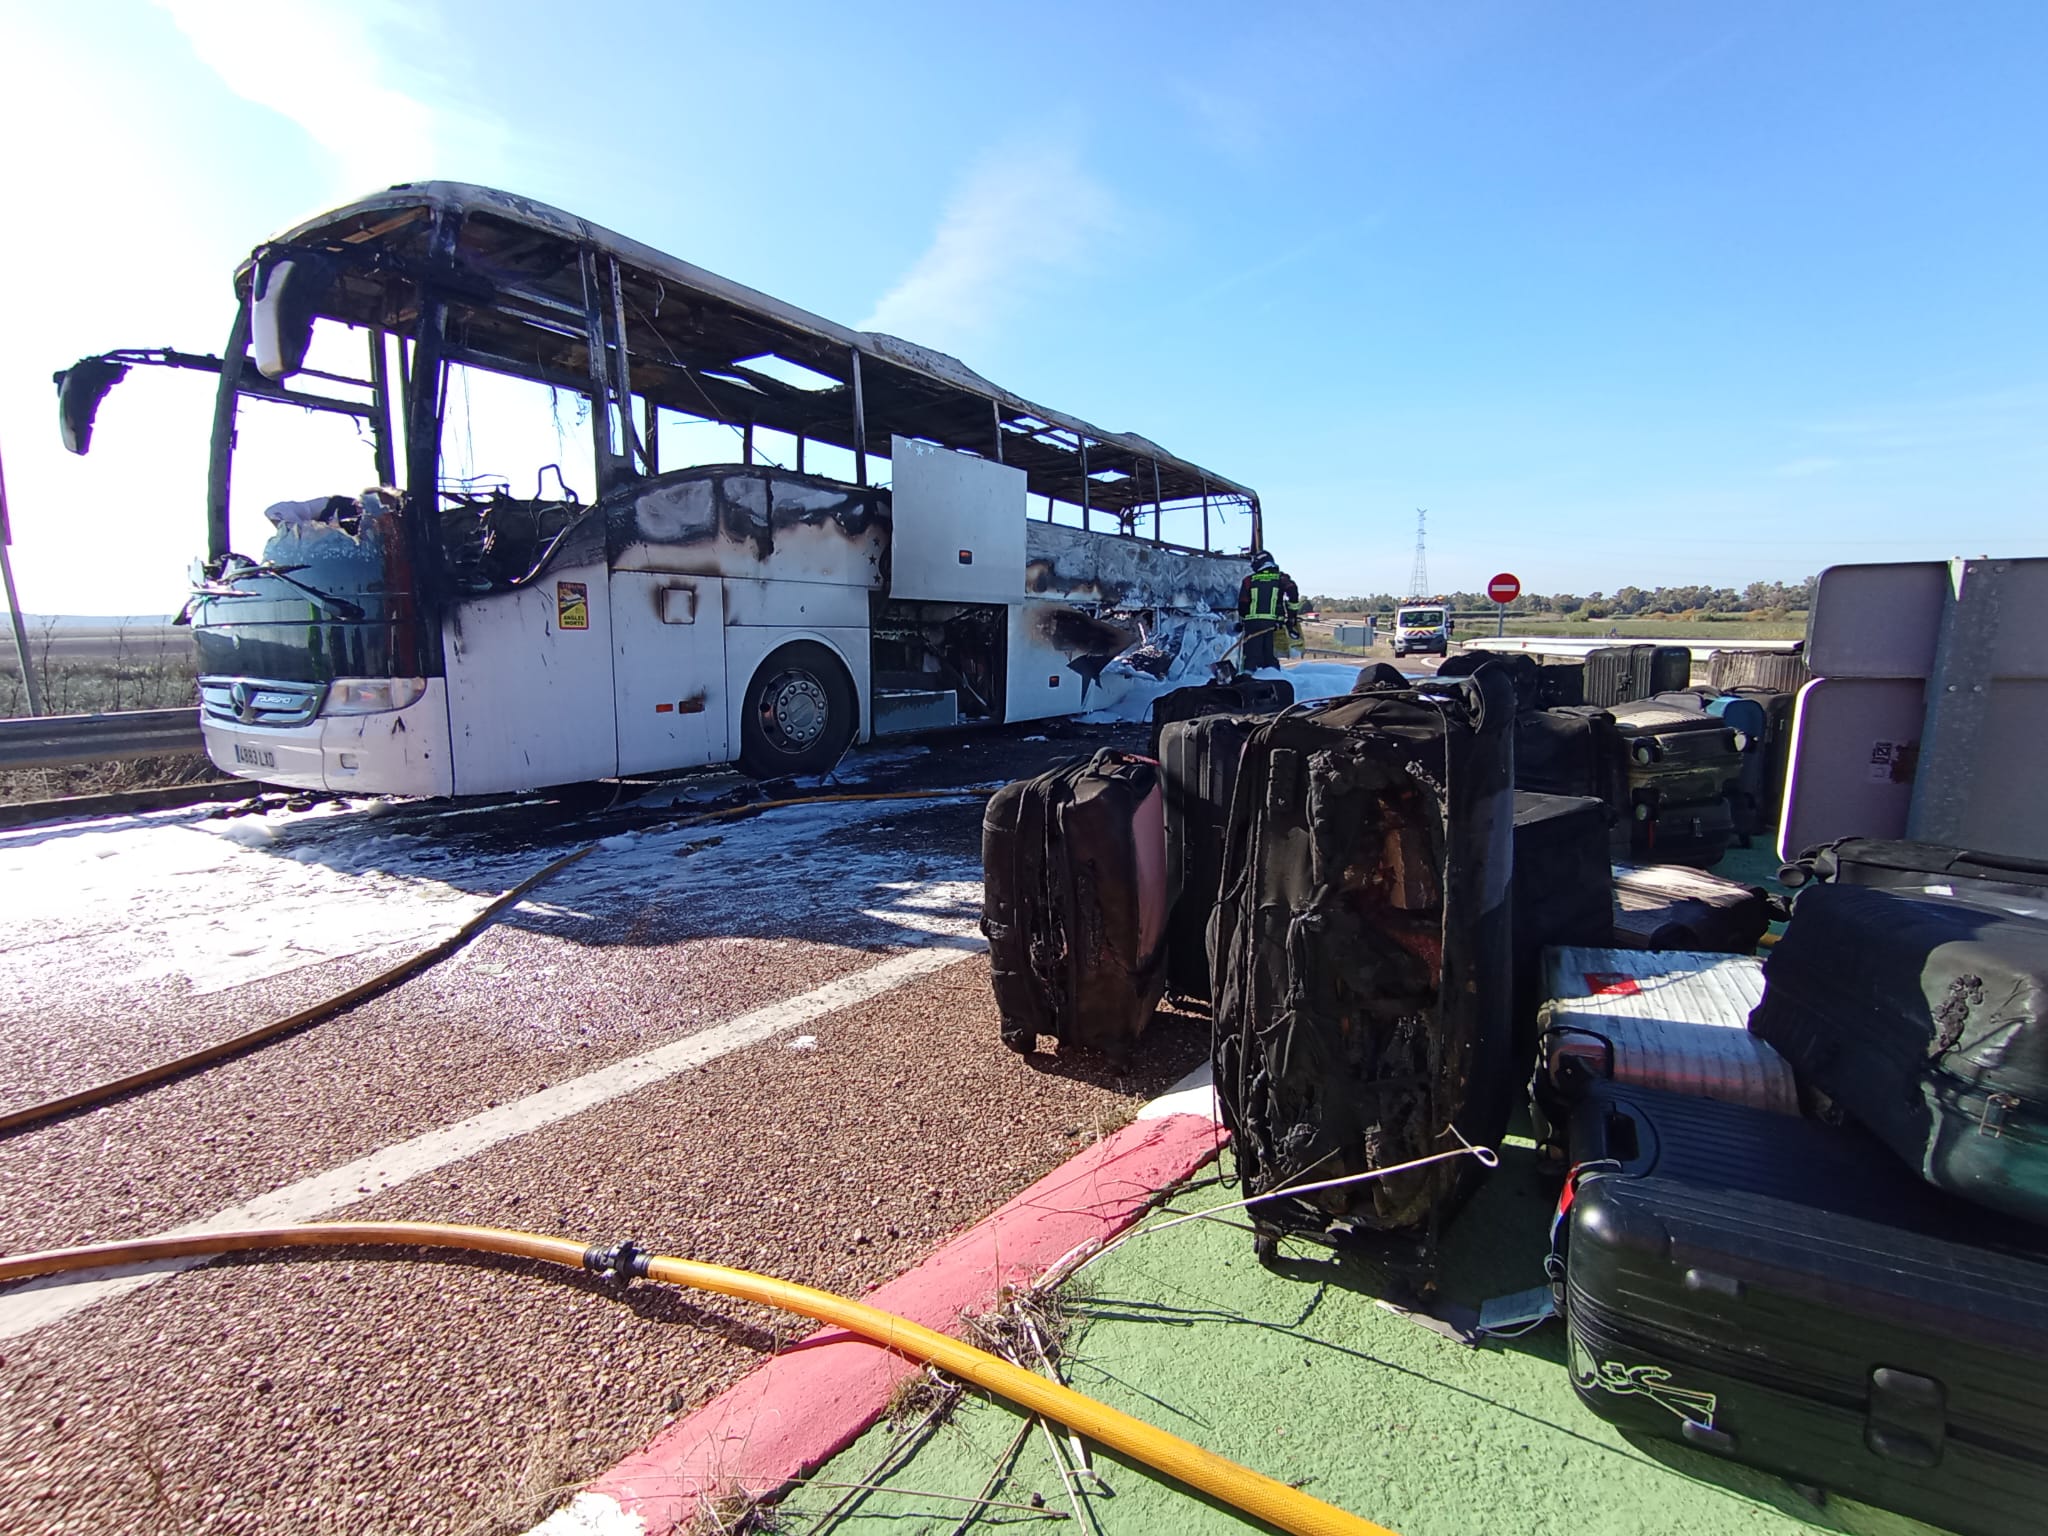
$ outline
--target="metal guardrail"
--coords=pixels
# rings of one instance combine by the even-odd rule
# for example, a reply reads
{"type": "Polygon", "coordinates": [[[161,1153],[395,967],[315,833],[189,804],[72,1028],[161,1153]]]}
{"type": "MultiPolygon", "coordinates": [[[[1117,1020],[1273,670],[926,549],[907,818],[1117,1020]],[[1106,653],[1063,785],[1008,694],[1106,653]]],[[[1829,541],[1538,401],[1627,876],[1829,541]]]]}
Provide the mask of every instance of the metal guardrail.
{"type": "Polygon", "coordinates": [[[197,708],[185,708],[0,720],[0,768],[50,767],[202,750],[203,742],[197,708]]]}

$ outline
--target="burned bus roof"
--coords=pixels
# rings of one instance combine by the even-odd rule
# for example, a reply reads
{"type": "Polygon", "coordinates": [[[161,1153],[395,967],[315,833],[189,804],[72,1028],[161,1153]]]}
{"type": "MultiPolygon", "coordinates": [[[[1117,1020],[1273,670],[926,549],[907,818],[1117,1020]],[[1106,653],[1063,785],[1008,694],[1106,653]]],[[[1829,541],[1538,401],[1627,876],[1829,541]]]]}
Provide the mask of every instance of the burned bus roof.
{"type": "MultiPolygon", "coordinates": [[[[893,433],[991,457],[1025,470],[1029,492],[1113,512],[1211,497],[1256,501],[1251,489],[1195,465],[1134,434],[1110,432],[1011,394],[945,354],[884,334],[852,330],[554,208],[511,193],[459,183],[429,182],[398,186],[315,217],[279,235],[272,245],[395,258],[352,262],[321,310],[345,322],[396,328],[411,318],[414,288],[383,275],[427,266],[431,214],[460,216],[451,279],[489,282],[494,304],[464,306],[450,328],[464,351],[495,366],[574,387],[588,386],[589,360],[580,257],[588,249],[617,260],[625,299],[633,392],[690,415],[757,425],[852,448],[851,355],[859,354],[862,403],[870,432],[893,433]]],[[[247,293],[254,256],[237,273],[237,288],[247,293]]]]}

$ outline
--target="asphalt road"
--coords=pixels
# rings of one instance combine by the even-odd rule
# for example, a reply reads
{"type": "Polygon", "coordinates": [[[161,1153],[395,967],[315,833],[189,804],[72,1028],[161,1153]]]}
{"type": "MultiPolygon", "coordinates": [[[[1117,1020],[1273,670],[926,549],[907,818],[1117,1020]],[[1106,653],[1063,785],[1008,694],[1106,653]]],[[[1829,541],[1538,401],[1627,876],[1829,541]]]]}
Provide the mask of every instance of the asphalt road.
{"type": "MultiPolygon", "coordinates": [[[[399,1217],[503,1225],[704,1258],[855,1293],[891,1277],[1129,1115],[1207,1053],[1206,1021],[1163,1013],[1126,1069],[1081,1052],[1020,1057],[1001,1047],[979,940],[979,796],[823,806],[692,828],[676,826],[669,792],[578,822],[521,808],[454,814],[363,806],[218,823],[204,810],[0,834],[0,1106],[25,1103],[229,1034],[339,990],[426,942],[566,847],[598,847],[440,966],[328,1022],[188,1079],[0,1142],[0,1250],[14,1252],[220,1222],[399,1217]]],[[[615,1294],[597,1281],[505,1262],[343,1253],[215,1263],[114,1285],[0,1290],[0,1531],[515,1531],[803,1329],[761,1309],[656,1291],[615,1294]]],[[[992,785],[1143,731],[1050,723],[879,750],[849,762],[840,793],[992,785]]]]}

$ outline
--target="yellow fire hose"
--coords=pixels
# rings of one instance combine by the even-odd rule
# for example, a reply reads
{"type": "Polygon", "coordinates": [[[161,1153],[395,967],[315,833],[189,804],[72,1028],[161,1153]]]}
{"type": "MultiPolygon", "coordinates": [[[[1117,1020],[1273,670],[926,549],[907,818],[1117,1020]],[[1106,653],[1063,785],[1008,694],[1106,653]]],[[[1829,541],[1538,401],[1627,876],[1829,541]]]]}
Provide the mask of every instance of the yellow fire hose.
{"type": "Polygon", "coordinates": [[[1387,1530],[957,1339],[850,1298],[743,1270],[639,1252],[627,1244],[608,1251],[534,1233],[437,1223],[389,1222],[333,1222],[107,1243],[0,1258],[0,1282],[92,1268],[262,1249],[374,1246],[449,1248],[499,1254],[628,1278],[635,1276],[768,1305],[856,1333],[907,1358],[943,1369],[1295,1536],[1396,1536],[1387,1530]]]}

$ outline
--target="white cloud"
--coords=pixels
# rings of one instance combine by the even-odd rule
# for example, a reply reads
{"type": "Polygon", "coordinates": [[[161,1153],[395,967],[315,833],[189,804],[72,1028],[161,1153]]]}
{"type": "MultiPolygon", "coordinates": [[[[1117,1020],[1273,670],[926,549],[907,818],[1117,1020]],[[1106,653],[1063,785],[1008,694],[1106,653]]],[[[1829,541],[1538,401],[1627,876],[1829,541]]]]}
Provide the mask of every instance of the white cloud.
{"type": "Polygon", "coordinates": [[[390,0],[358,0],[346,6],[327,0],[155,0],[188,39],[199,59],[236,95],[289,119],[335,160],[337,190],[358,194],[394,182],[428,175],[438,166],[440,115],[432,107],[391,83],[393,64],[375,34],[392,26],[418,34],[418,24],[390,0]]]}
{"type": "Polygon", "coordinates": [[[951,199],[931,244],[861,325],[944,347],[986,332],[1006,313],[1061,272],[1079,267],[1112,221],[1116,205],[1109,191],[1083,168],[1076,145],[1039,142],[989,154],[968,173],[951,199]]]}
{"type": "Polygon", "coordinates": [[[1771,473],[1783,477],[1802,478],[1826,472],[1838,467],[1841,461],[1831,457],[1814,456],[1795,459],[1777,466],[1771,473]]]}

